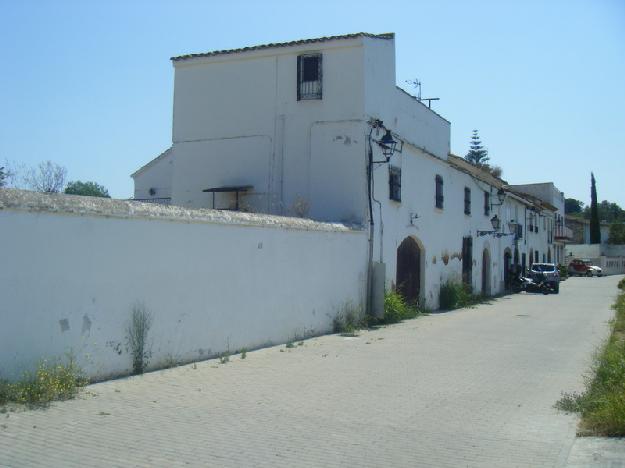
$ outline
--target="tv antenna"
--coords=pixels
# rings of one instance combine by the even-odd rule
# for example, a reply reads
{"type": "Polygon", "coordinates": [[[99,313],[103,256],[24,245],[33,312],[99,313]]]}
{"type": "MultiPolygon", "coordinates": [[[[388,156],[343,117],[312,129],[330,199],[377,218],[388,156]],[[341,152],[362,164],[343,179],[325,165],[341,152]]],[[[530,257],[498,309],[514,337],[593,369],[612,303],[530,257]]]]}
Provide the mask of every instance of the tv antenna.
{"type": "Polygon", "coordinates": [[[416,98],[419,102],[426,101],[428,102],[428,108],[432,109],[431,108],[431,102],[440,100],[440,98],[422,98],[422,94],[421,93],[422,89],[422,85],[421,81],[417,78],[416,78],[412,80],[406,80],[406,84],[407,83],[414,87],[416,92],[416,98]]]}

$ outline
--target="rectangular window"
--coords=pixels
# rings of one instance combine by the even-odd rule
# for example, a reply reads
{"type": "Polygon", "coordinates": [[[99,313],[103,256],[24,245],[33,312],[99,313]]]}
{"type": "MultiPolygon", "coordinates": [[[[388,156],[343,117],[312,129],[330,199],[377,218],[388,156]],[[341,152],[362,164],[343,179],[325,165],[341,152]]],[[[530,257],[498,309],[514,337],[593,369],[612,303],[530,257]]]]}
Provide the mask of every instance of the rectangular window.
{"type": "Polygon", "coordinates": [[[484,214],[485,216],[489,216],[490,214],[490,193],[488,192],[484,192],[484,214]]]}
{"type": "Polygon", "coordinates": [[[394,201],[401,202],[401,168],[392,166],[389,166],[389,198],[394,201]]]}
{"type": "Polygon", "coordinates": [[[322,54],[308,54],[306,55],[301,55],[297,57],[297,100],[318,100],[322,99],[322,54]]]}
{"type": "Polygon", "coordinates": [[[465,186],[464,193],[464,212],[467,216],[471,214],[471,192],[470,188],[466,187],[465,186]]]}
{"type": "Polygon", "coordinates": [[[435,204],[436,208],[443,209],[444,198],[443,191],[443,179],[440,175],[436,175],[435,180],[435,204]]]}

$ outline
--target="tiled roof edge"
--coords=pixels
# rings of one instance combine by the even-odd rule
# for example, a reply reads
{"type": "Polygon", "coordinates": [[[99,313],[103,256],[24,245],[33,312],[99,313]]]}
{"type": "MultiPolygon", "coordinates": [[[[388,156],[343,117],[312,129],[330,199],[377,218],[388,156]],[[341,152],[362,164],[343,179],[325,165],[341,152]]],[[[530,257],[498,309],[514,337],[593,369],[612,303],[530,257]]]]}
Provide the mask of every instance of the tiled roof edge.
{"type": "Polygon", "coordinates": [[[170,58],[174,62],[195,58],[207,57],[245,52],[300,45],[324,42],[335,40],[352,39],[361,37],[365,37],[377,39],[394,39],[395,33],[370,34],[372,33],[359,32],[345,35],[329,36],[317,38],[297,40],[288,42],[278,43],[272,43],[234,49],[212,51],[203,53],[187,54],[170,58]]]}

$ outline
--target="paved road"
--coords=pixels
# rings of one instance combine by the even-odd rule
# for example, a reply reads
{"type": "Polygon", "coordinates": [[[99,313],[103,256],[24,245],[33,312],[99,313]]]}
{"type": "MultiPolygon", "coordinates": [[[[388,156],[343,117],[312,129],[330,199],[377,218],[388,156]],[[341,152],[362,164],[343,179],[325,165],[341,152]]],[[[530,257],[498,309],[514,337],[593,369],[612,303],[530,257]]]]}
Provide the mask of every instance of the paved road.
{"type": "Polygon", "coordinates": [[[356,339],[328,336],[309,340],[293,349],[276,347],[249,353],[245,361],[235,357],[225,366],[212,360],[138,377],[92,385],[78,400],[58,403],[46,410],[0,414],[0,465],[17,466],[388,466],[531,466],[564,466],[575,437],[576,417],[559,413],[551,407],[563,391],[579,390],[592,352],[606,335],[618,277],[600,278],[572,278],[563,284],[560,295],[515,295],[479,307],[423,317],[402,324],[364,333],[356,339]]]}

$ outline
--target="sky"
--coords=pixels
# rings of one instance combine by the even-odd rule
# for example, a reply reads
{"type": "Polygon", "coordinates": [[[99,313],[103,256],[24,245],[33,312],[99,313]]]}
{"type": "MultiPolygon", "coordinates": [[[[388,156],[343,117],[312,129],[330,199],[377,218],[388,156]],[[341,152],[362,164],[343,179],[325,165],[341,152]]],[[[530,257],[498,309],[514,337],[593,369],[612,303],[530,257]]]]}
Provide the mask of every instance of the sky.
{"type": "Polygon", "coordinates": [[[439,97],[432,107],[451,122],[451,149],[454,154],[465,156],[473,129],[477,129],[493,163],[503,168],[503,178],[514,184],[552,181],[568,196],[590,204],[590,171],[595,173],[599,200],[606,199],[625,207],[625,0],[479,1],[313,1],[146,1],[68,1],[0,0],[0,160],[31,167],[46,159],[67,167],[69,180],[95,181],[105,186],[114,198],[130,198],[134,190],[130,174],[170,146],[173,97],[173,69],[169,58],[176,55],[364,31],[373,33],[396,32],[397,84],[411,90],[406,80],[420,79],[423,97],[439,97]]]}

